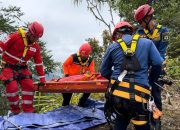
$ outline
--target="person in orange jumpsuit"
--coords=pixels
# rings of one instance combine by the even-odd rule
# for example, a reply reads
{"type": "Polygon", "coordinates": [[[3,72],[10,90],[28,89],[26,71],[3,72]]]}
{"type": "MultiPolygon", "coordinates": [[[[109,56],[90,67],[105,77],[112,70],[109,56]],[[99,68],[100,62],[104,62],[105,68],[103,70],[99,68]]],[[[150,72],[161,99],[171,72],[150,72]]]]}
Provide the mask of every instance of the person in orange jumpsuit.
{"type": "Polygon", "coordinates": [[[33,104],[34,90],[32,76],[30,71],[29,70],[27,65],[29,60],[33,57],[35,65],[40,81],[40,85],[43,86],[45,81],[45,77],[44,72],[42,60],[40,52],[40,47],[37,41],[40,37],[42,37],[44,30],[43,26],[38,22],[32,22],[28,27],[28,31],[24,32],[22,28],[19,28],[18,31],[11,34],[6,38],[6,41],[0,43],[0,51],[2,54],[2,59],[3,67],[2,71],[0,75],[1,80],[3,80],[6,87],[6,96],[9,102],[10,107],[10,111],[12,115],[20,113],[21,109],[20,108],[20,103],[24,112],[34,112],[33,104]],[[22,85],[21,86],[21,94],[22,102],[20,102],[19,97],[18,88],[18,84],[22,85]]]}
{"type": "MultiPolygon", "coordinates": [[[[89,43],[83,43],[79,49],[79,52],[71,55],[67,58],[63,64],[63,69],[65,76],[66,77],[74,75],[84,74],[89,73],[87,74],[91,74],[95,72],[94,61],[90,56],[92,49],[89,43]]],[[[70,99],[71,101],[72,93],[63,93],[63,101],[62,106],[66,106],[69,105],[70,99]]],[[[90,93],[84,93],[82,97],[81,97],[78,105],[82,107],[86,107],[85,106],[86,101],[90,95],[90,93]]]]}

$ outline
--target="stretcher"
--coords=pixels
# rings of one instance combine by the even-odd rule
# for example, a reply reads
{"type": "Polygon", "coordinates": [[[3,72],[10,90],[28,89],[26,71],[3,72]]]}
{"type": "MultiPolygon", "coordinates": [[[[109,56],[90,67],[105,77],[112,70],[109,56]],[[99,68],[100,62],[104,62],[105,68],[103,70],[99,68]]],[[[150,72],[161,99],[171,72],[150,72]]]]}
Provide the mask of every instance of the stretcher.
{"type": "Polygon", "coordinates": [[[34,87],[36,91],[50,93],[85,93],[83,92],[92,93],[101,93],[106,92],[106,91],[108,84],[109,81],[104,78],[103,78],[98,74],[94,74],[92,75],[79,75],[62,78],[63,79],[57,80],[47,81],[45,84],[45,86],[38,86],[38,83],[34,83],[34,87]]]}
{"type": "Polygon", "coordinates": [[[40,92],[57,93],[75,93],[73,92],[80,93],[85,92],[89,93],[87,92],[94,93],[98,93],[105,92],[106,90],[108,85],[108,81],[106,80],[94,80],[92,81],[65,81],[61,82],[49,81],[45,83],[45,86],[38,86],[38,83],[34,83],[35,90],[40,92]]]}

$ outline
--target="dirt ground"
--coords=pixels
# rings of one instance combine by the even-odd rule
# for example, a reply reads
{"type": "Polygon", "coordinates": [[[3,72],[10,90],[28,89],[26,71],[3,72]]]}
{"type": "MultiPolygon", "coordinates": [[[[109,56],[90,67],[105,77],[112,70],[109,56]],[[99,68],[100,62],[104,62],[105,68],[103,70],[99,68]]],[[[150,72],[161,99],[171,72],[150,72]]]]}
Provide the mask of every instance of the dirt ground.
{"type": "MultiPolygon", "coordinates": [[[[169,94],[164,90],[162,94],[163,104],[163,108],[162,125],[162,130],[180,130],[180,81],[174,81],[172,86],[166,86],[165,88],[168,90],[169,94]]],[[[90,130],[110,130],[110,128],[108,124],[104,124],[93,128],[87,129],[90,130]]],[[[128,128],[128,130],[134,130],[134,129],[131,123],[128,128]]]]}

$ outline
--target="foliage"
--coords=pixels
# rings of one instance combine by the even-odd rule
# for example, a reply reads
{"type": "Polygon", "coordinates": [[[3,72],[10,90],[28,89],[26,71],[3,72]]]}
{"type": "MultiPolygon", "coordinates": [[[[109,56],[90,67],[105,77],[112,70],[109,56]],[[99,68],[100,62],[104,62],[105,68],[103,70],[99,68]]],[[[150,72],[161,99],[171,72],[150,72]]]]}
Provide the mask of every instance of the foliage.
{"type": "MultiPolygon", "coordinates": [[[[34,106],[36,110],[36,112],[41,113],[49,111],[54,109],[57,108],[61,107],[63,99],[62,96],[63,95],[59,93],[49,94],[50,93],[43,94],[39,94],[37,91],[35,95],[35,100],[34,104],[35,104],[34,106]]],[[[77,105],[82,95],[82,93],[74,93],[70,102],[71,105],[77,105]]],[[[104,101],[104,93],[92,93],[90,96],[91,99],[96,100],[100,100],[104,101]]]]}
{"type": "Polygon", "coordinates": [[[176,58],[167,60],[168,61],[167,64],[167,68],[168,70],[167,69],[168,76],[172,78],[173,79],[178,79],[179,81],[180,77],[180,59],[179,58],[176,58]]]}
{"type": "Polygon", "coordinates": [[[170,58],[177,58],[179,53],[180,53],[179,46],[180,45],[179,41],[180,36],[179,32],[180,20],[180,12],[178,11],[180,7],[180,1],[178,0],[171,0],[151,1],[146,1],[142,0],[130,1],[132,2],[125,0],[115,0],[114,4],[113,6],[114,10],[118,10],[119,12],[120,17],[122,17],[128,21],[132,22],[130,23],[135,23],[134,18],[134,10],[138,8],[141,5],[149,2],[149,3],[155,10],[154,16],[156,19],[156,21],[165,26],[169,28],[171,36],[170,41],[169,47],[167,53],[170,58]]]}
{"type": "Polygon", "coordinates": [[[99,41],[94,38],[89,38],[85,41],[88,41],[92,47],[93,48],[92,52],[92,56],[94,59],[96,68],[95,69],[97,73],[99,70],[100,65],[102,57],[102,53],[103,49],[99,44],[99,41]]]}
{"type": "MultiPolygon", "coordinates": [[[[13,6],[9,6],[8,8],[2,7],[0,9],[0,29],[1,33],[5,33],[7,34],[11,33],[15,31],[17,31],[17,28],[20,26],[15,24],[18,24],[21,20],[21,16],[25,14],[22,12],[21,11],[19,7],[13,6]]],[[[50,72],[52,72],[53,68],[54,70],[56,66],[57,65],[52,58],[51,51],[47,50],[46,46],[46,42],[39,41],[39,42],[41,49],[41,55],[42,55],[45,68],[45,72],[46,74],[50,72]]],[[[23,25],[24,30],[27,30],[27,24],[25,25],[23,25]]],[[[33,64],[31,60],[30,63],[29,61],[30,67],[32,67],[33,64]]],[[[31,68],[31,69],[34,74],[36,74],[36,72],[31,68]]]]}
{"type": "MultiPolygon", "coordinates": [[[[110,34],[112,35],[111,32],[111,28],[115,26],[114,20],[113,7],[112,9],[114,2],[115,1],[105,0],[86,0],[87,5],[87,9],[93,14],[96,19],[104,24],[107,28],[110,34]],[[110,13],[106,14],[106,16],[109,15],[110,17],[111,18],[107,19],[103,16],[101,12],[102,10],[101,6],[102,8],[102,6],[107,7],[107,11],[110,13]]],[[[77,5],[81,4],[82,2],[82,0],[74,0],[74,4],[77,5]]]]}
{"type": "MultiPolygon", "coordinates": [[[[11,33],[15,31],[18,26],[17,24],[21,21],[20,19],[22,15],[24,15],[23,11],[22,13],[19,7],[14,6],[10,6],[8,7],[1,7],[0,10],[0,32],[3,33],[1,32],[6,33],[11,33]]],[[[0,4],[2,4],[1,2],[0,4]]]]}
{"type": "Polygon", "coordinates": [[[112,40],[111,35],[108,30],[104,30],[102,34],[103,44],[103,52],[105,52],[105,51],[110,44],[111,42],[111,38],[112,40]]]}
{"type": "Polygon", "coordinates": [[[4,90],[5,92],[5,87],[3,85],[1,80],[0,85],[0,115],[5,115],[3,114],[7,113],[7,111],[9,107],[7,101],[7,100],[4,94],[5,93],[4,90]]]}
{"type": "MultiPolygon", "coordinates": [[[[113,9],[113,11],[119,14],[120,20],[126,20],[130,22],[132,24],[137,25],[137,24],[134,19],[134,12],[140,5],[148,3],[149,4],[155,9],[154,17],[156,20],[156,21],[170,29],[170,39],[169,46],[167,50],[168,59],[175,59],[173,58],[179,59],[180,49],[180,36],[179,32],[180,22],[180,14],[179,10],[180,6],[180,1],[178,0],[138,0],[134,1],[124,0],[110,0],[112,1],[106,0],[85,0],[88,1],[92,1],[94,5],[104,6],[105,4],[112,7],[108,7],[109,10],[109,8],[113,9]]],[[[106,36],[105,39],[103,34],[103,50],[106,49],[109,44],[106,42],[108,39],[106,41],[106,36]]],[[[73,1],[77,4],[79,4],[83,1],[81,0],[75,0],[73,1]]],[[[101,20],[98,20],[103,23],[105,23],[101,20]]],[[[95,18],[97,18],[95,14],[95,18]]],[[[89,8],[89,6],[86,7],[89,8]]],[[[173,64],[173,65],[177,66],[174,64],[173,64]]]]}
{"type": "MultiPolygon", "coordinates": [[[[43,57],[43,62],[45,73],[47,74],[51,72],[57,67],[58,63],[54,62],[54,60],[52,58],[51,52],[49,49],[48,51],[45,45],[46,45],[46,42],[41,41],[37,42],[40,44],[42,59],[43,57]]],[[[34,62],[30,61],[29,65],[31,70],[33,73],[33,74],[37,75],[37,72],[36,72],[34,67],[33,66],[34,62]]]]}

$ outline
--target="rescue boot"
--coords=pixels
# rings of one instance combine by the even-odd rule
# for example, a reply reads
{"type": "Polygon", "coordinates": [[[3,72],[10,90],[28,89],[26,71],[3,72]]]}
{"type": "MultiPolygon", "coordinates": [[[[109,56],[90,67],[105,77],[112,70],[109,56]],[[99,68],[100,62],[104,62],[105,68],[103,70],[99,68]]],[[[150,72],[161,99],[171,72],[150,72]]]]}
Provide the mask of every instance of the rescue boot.
{"type": "Polygon", "coordinates": [[[81,97],[79,101],[78,106],[83,107],[87,107],[86,102],[88,98],[90,95],[90,93],[84,93],[82,97],[81,97]]]}
{"type": "Polygon", "coordinates": [[[62,106],[68,106],[70,102],[72,95],[72,93],[62,93],[63,97],[63,101],[62,106]]]}

